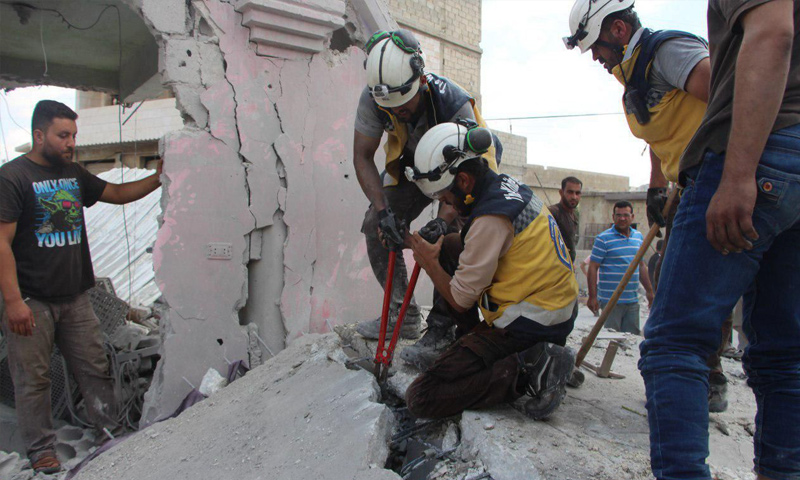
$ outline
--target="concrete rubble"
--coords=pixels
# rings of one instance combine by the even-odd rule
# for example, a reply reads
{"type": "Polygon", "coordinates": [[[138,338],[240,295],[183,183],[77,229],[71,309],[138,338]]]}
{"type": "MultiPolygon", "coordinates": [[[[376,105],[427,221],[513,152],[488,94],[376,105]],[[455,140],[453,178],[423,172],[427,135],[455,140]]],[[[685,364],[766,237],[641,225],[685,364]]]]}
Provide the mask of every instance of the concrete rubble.
{"type": "Polygon", "coordinates": [[[260,367],[173,419],[150,426],[97,458],[74,478],[78,480],[102,480],[110,478],[121,480],[229,478],[238,480],[257,479],[290,479],[305,478],[339,480],[398,479],[396,474],[383,468],[388,452],[387,442],[394,422],[390,409],[378,402],[380,393],[374,378],[366,371],[347,369],[346,358],[335,335],[307,335],[260,367]]]}
{"type": "MultiPolygon", "coordinates": [[[[40,474],[36,475],[30,467],[30,463],[24,454],[24,447],[17,431],[16,414],[12,408],[0,404],[0,445],[4,448],[12,451],[0,451],[0,480],[58,480],[65,474],[49,475],[40,474]]],[[[56,451],[66,469],[74,467],[96,449],[97,439],[93,432],[76,427],[59,420],[56,424],[56,451]]]]}
{"type": "MultiPolygon", "coordinates": [[[[547,421],[535,422],[516,409],[522,405],[500,407],[484,411],[467,411],[458,419],[449,421],[425,440],[442,446],[448,427],[458,427],[460,443],[452,458],[428,467],[430,480],[455,480],[487,473],[495,480],[539,479],[558,480],[594,478],[650,480],[648,427],[644,402],[644,386],[637,368],[639,337],[622,333],[625,339],[611,370],[625,376],[625,379],[601,379],[585,369],[586,381],[580,389],[569,389],[561,408],[547,421]]],[[[723,358],[723,365],[729,380],[729,408],[727,412],[711,415],[710,432],[711,453],[709,462],[716,479],[752,479],[754,397],[744,378],[741,363],[723,358]]],[[[387,385],[389,394],[402,398],[406,389],[418,372],[397,359],[387,385]]],[[[345,344],[353,348],[357,357],[373,359],[377,342],[366,341],[347,327],[337,328],[345,344]]],[[[596,319],[587,308],[582,308],[568,344],[577,352],[583,337],[588,334],[596,319]]],[[[589,362],[600,364],[609,341],[599,340],[586,358],[589,362]]],[[[401,341],[400,349],[409,343],[401,341]]]]}
{"type": "MultiPolygon", "coordinates": [[[[636,368],[638,337],[626,334],[612,368],[625,379],[600,379],[589,372],[582,388],[570,390],[560,409],[547,421],[535,422],[518,411],[521,405],[508,405],[433,422],[410,419],[401,402],[407,387],[418,372],[397,361],[383,393],[370,372],[376,344],[352,333],[352,325],[337,328],[338,334],[306,335],[273,358],[175,418],[149,426],[94,460],[74,478],[85,480],[115,478],[120,480],[233,478],[240,479],[278,478],[364,479],[456,480],[486,478],[501,480],[651,479],[648,450],[648,435],[643,384],[636,368]]],[[[754,402],[739,362],[723,359],[729,381],[729,411],[710,415],[711,469],[716,480],[751,479],[754,402]]],[[[67,427],[59,432],[60,454],[71,467],[90,451],[91,441],[79,428],[67,427]]],[[[14,480],[34,478],[25,461],[12,453],[0,455],[0,478],[14,480]]],[[[595,318],[583,308],[569,345],[577,350],[581,338],[588,333],[595,318]]],[[[608,340],[599,340],[586,359],[597,364],[604,355],[608,340]]]]}

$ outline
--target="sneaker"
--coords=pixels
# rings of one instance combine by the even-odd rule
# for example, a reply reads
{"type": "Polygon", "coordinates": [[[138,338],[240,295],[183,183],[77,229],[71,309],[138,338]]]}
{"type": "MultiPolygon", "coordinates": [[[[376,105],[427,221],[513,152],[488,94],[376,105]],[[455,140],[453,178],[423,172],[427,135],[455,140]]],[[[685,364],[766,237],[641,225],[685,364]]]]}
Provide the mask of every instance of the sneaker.
{"type": "Polygon", "coordinates": [[[414,344],[406,347],[400,352],[400,358],[406,363],[422,371],[426,371],[443,352],[451,345],[455,342],[455,334],[451,319],[450,325],[442,325],[432,322],[430,316],[428,320],[429,325],[421,339],[414,344]]]}
{"type": "MultiPolygon", "coordinates": [[[[421,315],[411,316],[407,315],[402,324],[399,338],[415,340],[421,337],[420,327],[421,319],[421,315]]],[[[359,322],[356,327],[356,331],[365,338],[372,340],[378,340],[380,331],[380,318],[377,319],[359,322]]],[[[394,328],[396,321],[397,314],[390,312],[389,322],[387,326],[386,341],[390,341],[393,334],[394,328]]]]}
{"type": "Polygon", "coordinates": [[[525,385],[525,391],[532,398],[525,403],[525,410],[526,414],[536,420],[544,419],[554,412],[561,403],[566,393],[566,384],[572,374],[575,360],[574,354],[570,349],[553,344],[542,342],[518,354],[520,364],[525,385]]]}
{"type": "Polygon", "coordinates": [[[714,413],[719,413],[724,412],[728,409],[727,392],[727,378],[721,373],[712,372],[709,376],[709,412],[714,413]]]}
{"type": "Polygon", "coordinates": [[[45,453],[40,456],[34,461],[32,461],[31,467],[36,473],[51,474],[57,473],[62,471],[61,463],[60,462],[54,453],[45,453]]]}

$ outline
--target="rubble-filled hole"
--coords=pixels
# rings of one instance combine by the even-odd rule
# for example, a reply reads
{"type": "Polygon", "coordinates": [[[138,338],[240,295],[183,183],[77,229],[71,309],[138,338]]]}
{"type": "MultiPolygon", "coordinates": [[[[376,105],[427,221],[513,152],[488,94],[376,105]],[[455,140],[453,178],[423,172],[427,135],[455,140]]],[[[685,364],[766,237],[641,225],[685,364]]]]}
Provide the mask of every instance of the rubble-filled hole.
{"type": "Polygon", "coordinates": [[[332,33],[330,44],[330,49],[340,52],[345,52],[349,47],[357,45],[356,43],[352,38],[346,28],[343,27],[336,30],[332,33]]]}

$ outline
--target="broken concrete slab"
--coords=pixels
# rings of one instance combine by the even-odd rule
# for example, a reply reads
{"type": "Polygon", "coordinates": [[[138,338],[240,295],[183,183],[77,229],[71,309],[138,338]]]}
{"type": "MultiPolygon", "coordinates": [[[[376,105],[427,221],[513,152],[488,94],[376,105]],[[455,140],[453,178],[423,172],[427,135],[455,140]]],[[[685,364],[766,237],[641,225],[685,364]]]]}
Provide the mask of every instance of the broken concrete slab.
{"type": "MultiPolygon", "coordinates": [[[[505,405],[481,411],[467,411],[455,420],[460,428],[460,445],[455,454],[456,460],[442,461],[428,478],[439,480],[458,480],[487,472],[496,480],[523,478],[557,480],[584,478],[651,480],[652,476],[649,463],[649,430],[646,416],[644,386],[637,368],[639,336],[623,335],[625,339],[612,368],[625,379],[602,379],[587,371],[585,384],[579,389],[569,389],[561,407],[547,421],[534,421],[520,412],[525,396],[515,406],[505,405]]],[[[727,412],[711,415],[709,465],[718,478],[751,478],[753,421],[755,409],[752,393],[746,385],[740,363],[723,358],[729,381],[729,408],[727,412]]],[[[353,349],[355,357],[362,357],[370,367],[378,342],[366,340],[355,332],[353,324],[335,328],[344,344],[353,349]]],[[[398,361],[393,364],[386,391],[398,398],[404,398],[407,387],[420,372],[398,361]]],[[[582,308],[568,344],[576,351],[596,319],[587,309],[582,308]]],[[[609,340],[601,340],[590,350],[587,360],[596,364],[602,360],[609,340]]],[[[440,438],[450,448],[455,443],[452,438],[440,438]]],[[[401,340],[396,355],[410,342],[401,340]]],[[[451,431],[454,424],[451,419],[444,431],[451,431]]]]}
{"type": "Polygon", "coordinates": [[[241,480],[271,478],[286,479],[309,478],[320,480],[365,479],[400,479],[397,475],[382,468],[388,455],[388,443],[394,418],[387,407],[378,403],[379,391],[374,380],[367,372],[347,369],[338,337],[334,335],[310,335],[304,337],[263,365],[175,418],[149,427],[95,459],[76,476],[76,480],[98,480],[113,477],[119,480],[187,480],[226,478],[241,480]]]}

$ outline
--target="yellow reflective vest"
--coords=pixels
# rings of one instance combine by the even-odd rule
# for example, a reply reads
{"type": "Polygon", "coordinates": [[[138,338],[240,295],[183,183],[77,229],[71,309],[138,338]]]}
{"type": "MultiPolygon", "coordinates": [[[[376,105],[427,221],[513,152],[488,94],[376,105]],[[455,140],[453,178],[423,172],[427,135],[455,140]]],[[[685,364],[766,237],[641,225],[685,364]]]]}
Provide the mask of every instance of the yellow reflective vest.
{"type": "MultiPolygon", "coordinates": [[[[699,126],[705,113],[707,104],[679,88],[675,88],[664,95],[656,105],[649,107],[651,119],[647,124],[640,124],[633,113],[626,113],[626,120],[633,135],[647,142],[652,150],[661,160],[661,169],[667,179],[673,182],[678,182],[680,157],[699,126]]],[[[632,55],[614,68],[612,73],[624,87],[627,81],[631,81],[635,64],[641,52],[641,40],[636,46],[632,55]]],[[[652,65],[652,58],[646,69],[646,74],[649,75],[652,65]]]]}
{"type": "Polygon", "coordinates": [[[499,327],[505,327],[520,317],[534,321],[545,326],[557,325],[570,319],[577,298],[578,288],[570,256],[555,220],[539,198],[535,196],[529,187],[506,175],[499,175],[489,172],[477,196],[477,203],[461,234],[465,237],[473,220],[483,215],[502,215],[510,218],[514,231],[514,237],[510,248],[500,259],[491,284],[482,294],[479,306],[487,324],[499,327]]]}

